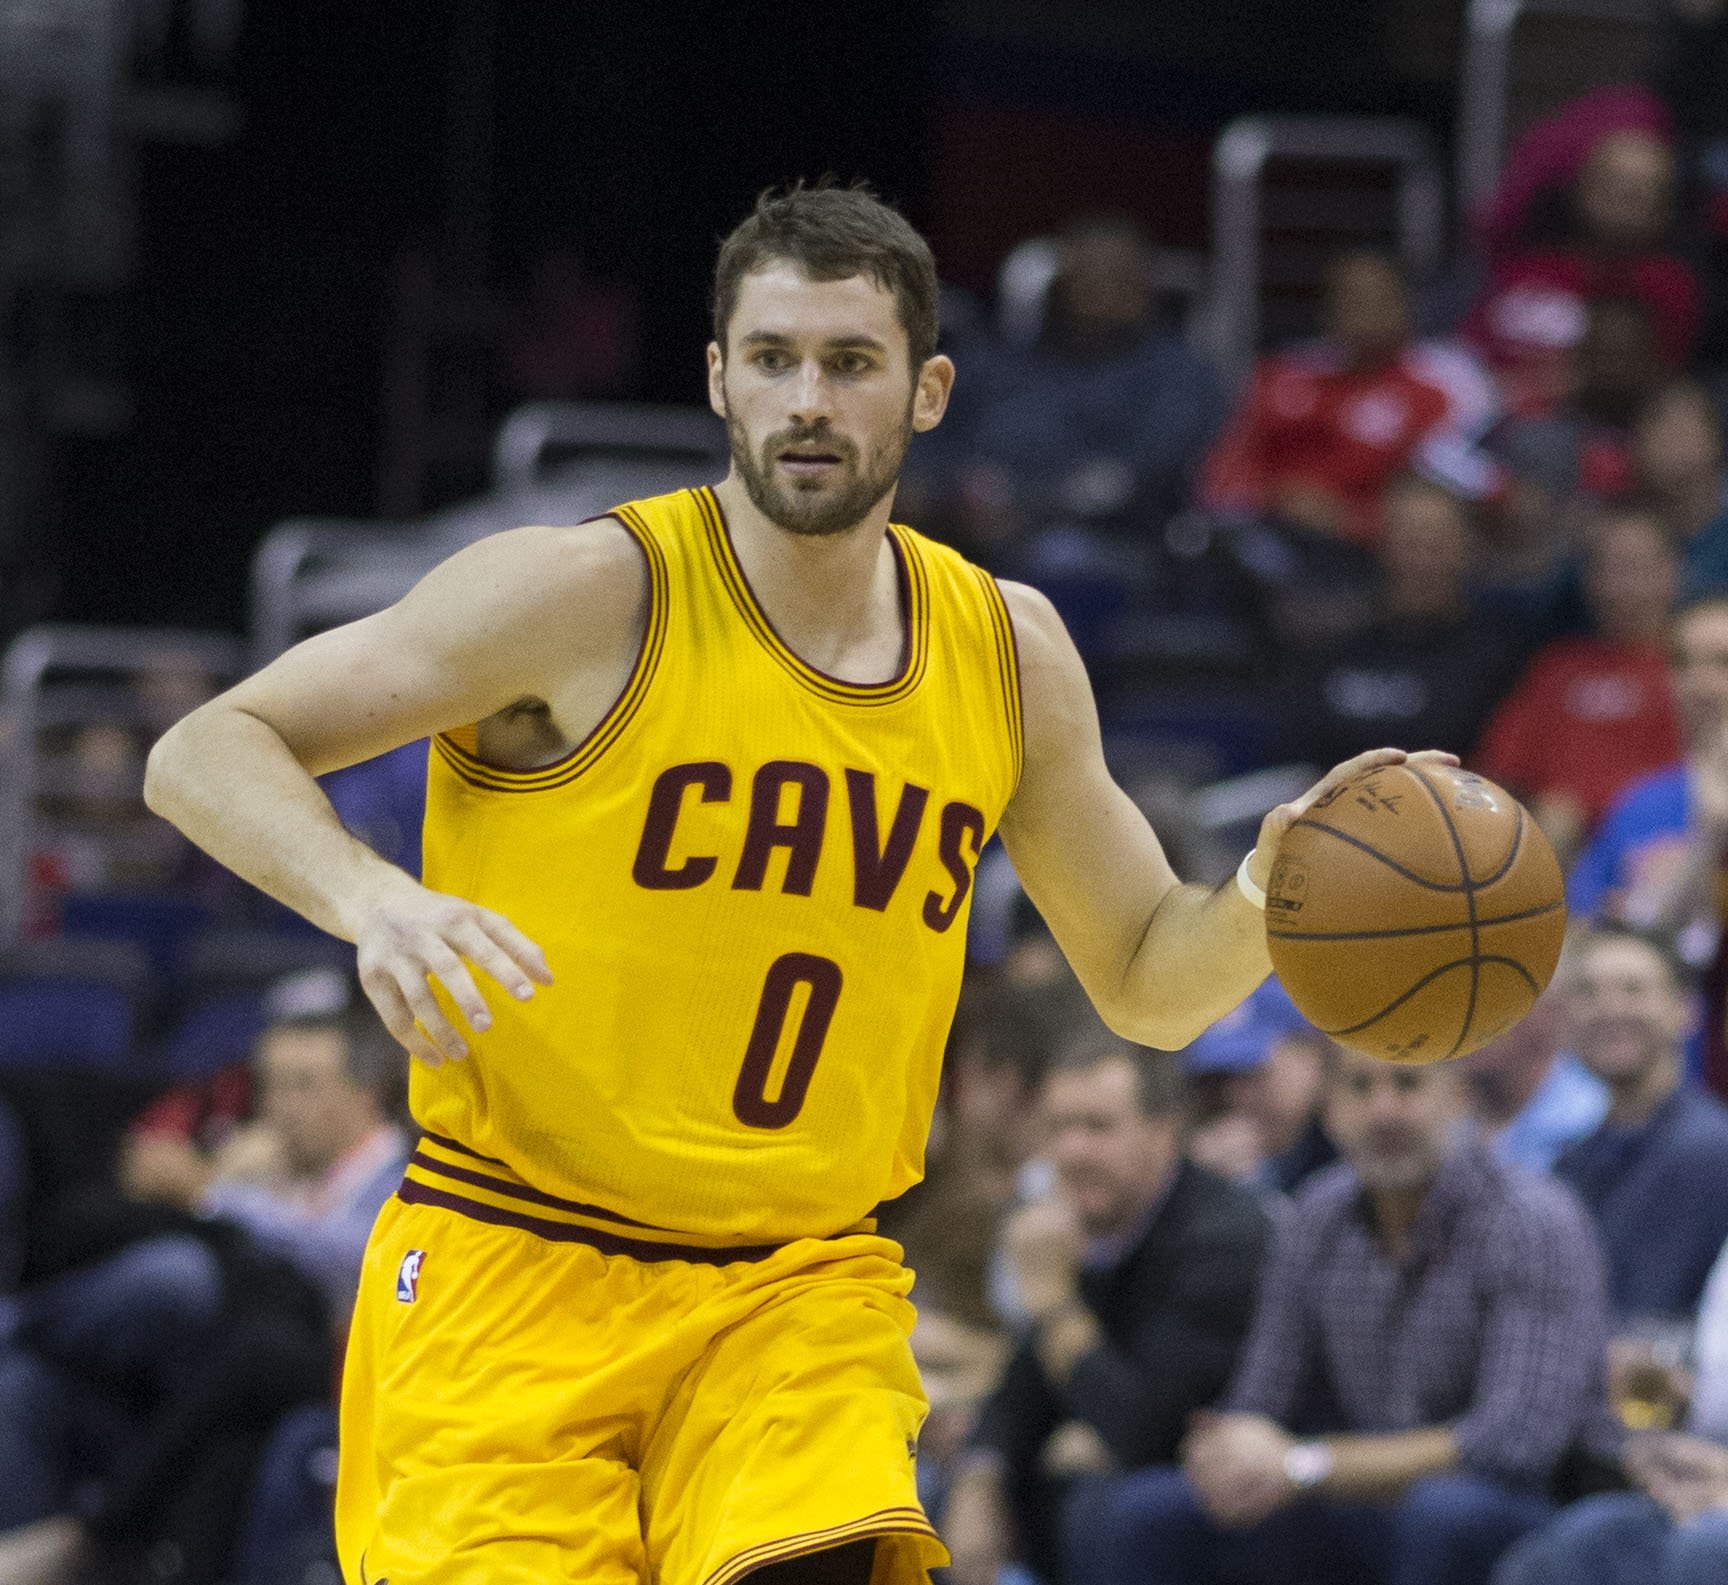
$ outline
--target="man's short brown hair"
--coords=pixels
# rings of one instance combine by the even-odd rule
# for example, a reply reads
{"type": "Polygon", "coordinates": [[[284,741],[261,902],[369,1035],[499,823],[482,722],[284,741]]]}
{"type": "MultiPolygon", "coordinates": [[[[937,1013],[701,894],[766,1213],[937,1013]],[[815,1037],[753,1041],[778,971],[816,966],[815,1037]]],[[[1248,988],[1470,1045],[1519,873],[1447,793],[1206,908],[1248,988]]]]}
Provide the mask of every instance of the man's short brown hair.
{"type": "Polygon", "coordinates": [[[777,260],[791,261],[813,280],[830,282],[864,274],[894,295],[900,322],[907,332],[914,371],[936,353],[939,329],[939,285],[933,256],[927,243],[901,214],[880,200],[866,185],[841,186],[826,179],[810,187],[800,181],[782,190],[768,189],[759,195],[754,210],[721,243],[716,269],[713,301],[715,338],[724,355],[727,329],[743,278],[777,260]]]}

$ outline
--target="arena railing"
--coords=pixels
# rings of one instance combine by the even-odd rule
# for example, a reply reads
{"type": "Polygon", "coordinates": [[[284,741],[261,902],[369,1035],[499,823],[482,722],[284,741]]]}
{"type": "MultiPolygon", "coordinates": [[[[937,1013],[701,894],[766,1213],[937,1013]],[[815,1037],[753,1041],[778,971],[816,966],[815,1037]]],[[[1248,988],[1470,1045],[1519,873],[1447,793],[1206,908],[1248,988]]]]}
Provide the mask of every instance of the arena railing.
{"type": "Polygon", "coordinates": [[[254,557],[251,572],[251,644],[253,665],[262,666],[311,633],[373,614],[399,599],[448,552],[448,547],[421,529],[362,520],[294,517],[278,525],[264,539],[254,557]]]}
{"type": "Polygon", "coordinates": [[[1459,80],[1455,185],[1463,211],[1470,214],[1494,191],[1513,122],[1515,103],[1528,96],[1517,81],[1515,55],[1520,39],[1536,21],[1587,24],[1600,34],[1597,49],[1584,51],[1576,38],[1536,52],[1550,75],[1563,68],[1569,76],[1549,97],[1556,102],[1593,87],[1638,79],[1652,52],[1662,8],[1651,0],[1470,0],[1459,80]]]}
{"type": "Polygon", "coordinates": [[[1418,285],[1433,277],[1442,261],[1445,229],[1445,196],[1442,172],[1431,138],[1419,124],[1399,118],[1359,117],[1256,116],[1237,119],[1224,130],[1214,148],[1213,294],[1209,307],[1211,349],[1226,377],[1238,381],[1248,373],[1260,344],[1266,229],[1269,223],[1335,236],[1339,246],[1372,241],[1379,208],[1354,191],[1270,193],[1269,172],[1273,162],[1283,160],[1365,169],[1390,169],[1397,179],[1390,227],[1396,248],[1418,285]]]}
{"type": "Polygon", "coordinates": [[[493,486],[504,491],[529,488],[543,477],[553,457],[562,452],[662,459],[688,458],[697,463],[725,463],[728,449],[723,425],[715,415],[703,408],[602,402],[536,402],[519,407],[504,420],[493,449],[493,486]]]}
{"type": "Polygon", "coordinates": [[[17,940],[23,926],[31,882],[30,865],[43,831],[36,806],[43,787],[42,733],[46,728],[121,721],[140,726],[150,725],[137,685],[146,679],[173,670],[191,670],[218,686],[238,678],[244,667],[244,645],[228,635],[197,630],[44,624],[23,631],[0,657],[0,944],[17,940]]]}

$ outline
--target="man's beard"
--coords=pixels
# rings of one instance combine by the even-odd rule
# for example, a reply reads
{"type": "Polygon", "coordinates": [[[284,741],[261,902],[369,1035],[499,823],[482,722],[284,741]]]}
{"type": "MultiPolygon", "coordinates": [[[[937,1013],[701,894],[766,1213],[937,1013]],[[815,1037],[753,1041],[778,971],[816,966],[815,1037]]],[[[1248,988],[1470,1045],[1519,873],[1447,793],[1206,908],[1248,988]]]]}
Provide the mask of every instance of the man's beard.
{"type": "Polygon", "coordinates": [[[872,452],[861,469],[855,447],[823,427],[787,429],[770,436],[754,454],[741,424],[729,414],[726,423],[733,464],[753,504],[768,520],[789,533],[817,538],[846,532],[857,525],[894,487],[913,432],[910,402],[901,425],[872,452]],[[809,489],[776,473],[776,460],[789,446],[818,444],[841,459],[839,481],[813,482],[809,489]]]}

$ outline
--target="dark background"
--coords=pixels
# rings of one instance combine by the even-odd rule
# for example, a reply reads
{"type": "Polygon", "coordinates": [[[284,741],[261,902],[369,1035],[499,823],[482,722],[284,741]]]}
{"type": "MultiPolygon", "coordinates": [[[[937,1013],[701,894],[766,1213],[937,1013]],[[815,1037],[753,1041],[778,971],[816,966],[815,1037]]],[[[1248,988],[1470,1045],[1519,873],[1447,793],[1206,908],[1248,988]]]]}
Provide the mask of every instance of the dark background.
{"type": "MultiPolygon", "coordinates": [[[[1135,211],[1171,246],[1205,243],[1209,144],[1230,117],[1251,110],[1386,110],[1422,114],[1444,133],[1459,4],[1353,0],[1306,7],[1268,0],[1214,7],[1090,0],[889,0],[844,8],[697,2],[664,8],[613,0],[250,0],[237,54],[221,85],[240,111],[239,133],[217,147],[148,147],[139,164],[140,254],[122,309],[124,374],[135,416],[122,433],[55,442],[39,517],[55,616],[77,620],[241,625],[247,564],[262,533],[288,514],[374,515],[379,507],[380,412],[396,260],[410,248],[455,258],[458,275],[505,300],[549,247],[577,248],[592,274],[629,287],[639,308],[640,370],[632,396],[697,402],[713,246],[763,185],[799,176],[867,177],[932,236],[946,278],[982,292],[1012,242],[1090,208],[1135,211]]],[[[458,458],[439,478],[428,506],[481,486],[478,467],[458,458]]]]}

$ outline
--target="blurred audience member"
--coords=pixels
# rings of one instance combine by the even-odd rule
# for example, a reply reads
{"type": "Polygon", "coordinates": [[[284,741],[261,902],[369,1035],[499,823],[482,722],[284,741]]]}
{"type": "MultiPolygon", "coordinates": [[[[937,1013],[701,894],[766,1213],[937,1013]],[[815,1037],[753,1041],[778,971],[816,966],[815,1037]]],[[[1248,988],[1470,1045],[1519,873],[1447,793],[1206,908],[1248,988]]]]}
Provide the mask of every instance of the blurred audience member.
{"type": "Polygon", "coordinates": [[[1222,1091],[1216,1115],[1192,1129],[1187,1152],[1191,1160],[1264,1193],[1289,1194],[1315,1170],[1333,1162],[1337,1155],[1319,1120],[1329,1041],[1300,1015],[1276,979],[1268,979],[1240,1006],[1206,1030],[1184,1053],[1184,1069],[1197,1085],[1216,1081],[1222,1091]]]}
{"type": "Polygon", "coordinates": [[[1622,1459],[1634,1492],[1594,1496],[1566,1510],[1541,1532],[1525,1540],[1504,1559],[1493,1585],[1718,1585],[1728,1578],[1728,1250],[1726,1246],[1708,1281],[1692,1344],[1697,1369],[1690,1383],[1690,1410],[1685,1431],[1659,1431],[1630,1439],[1622,1459]]]}
{"type": "Polygon", "coordinates": [[[1006,1250],[1031,1319],[982,1415],[944,1517],[956,1585],[992,1585],[1013,1549],[1017,1519],[1020,1545],[1040,1569],[1050,1569],[1060,1491],[1080,1474],[1137,1469],[1173,1461],[1191,1413],[1214,1400],[1227,1381],[1246,1330],[1268,1229],[1253,1196],[1182,1159],[1186,1100],[1176,1057],[1135,1047],[1095,1025],[1062,1049],[1043,1088],[1042,1110],[1057,1180],[1056,1194],[1017,1212],[1005,1231],[1006,1250]]]}
{"type": "Polygon", "coordinates": [[[1469,750],[1519,658],[1514,637],[1474,616],[1470,604],[1470,576],[1476,543],[1466,505],[1442,488],[1407,475],[1390,486],[1386,500],[1375,617],[1363,630],[1285,659],[1287,757],[1333,762],[1386,742],[1421,741],[1461,753],[1469,750]]]}
{"type": "Polygon", "coordinates": [[[188,1232],[148,1239],[20,1299],[14,1340],[0,1351],[0,1569],[6,1585],[50,1585],[86,1565],[119,1582],[170,1577],[194,1585],[221,1579],[230,1564],[252,1465],[278,1417],[328,1391],[333,1331],[345,1325],[371,1221],[402,1175],[408,1144],[390,1118],[406,1060],[363,1001],[352,991],[345,1004],[274,1021],[258,1048],[260,1116],[225,1142],[202,1181],[187,1183],[188,1232]]]}
{"type": "Polygon", "coordinates": [[[1467,1087],[1456,1065],[1400,1066],[1339,1050],[1328,1085],[1327,1125],[1345,1161],[1312,1180],[1276,1229],[1248,1348],[1222,1413],[1199,1416],[1179,1470],[1151,1470],[1075,1495],[1064,1524],[1069,1577],[1096,1585],[1275,1585],[1288,1581],[1351,1581],[1353,1585],[1482,1585],[1499,1552],[1554,1511],[1546,1491],[1568,1449],[1613,1441],[1601,1382],[1606,1323],[1601,1262],[1587,1218],[1563,1188],[1498,1162],[1467,1128],[1467,1087]]]}
{"type": "Polygon", "coordinates": [[[1561,1154],[1554,1172],[1577,1192],[1595,1218],[1608,1264],[1610,1304],[1618,1317],[1691,1317],[1711,1267],[1728,1235],[1728,1106],[1684,1081],[1684,1041],[1694,1014],[1688,972],[1663,940],[1630,927],[1600,922],[1577,941],[1566,980],[1566,1013],[1572,1048],[1609,1090],[1609,1110],[1600,1128],[1561,1154]]]}
{"type": "Polygon", "coordinates": [[[1150,242],[1134,221],[1097,218],[1076,222],[1062,240],[1060,268],[1049,289],[1042,335],[1026,352],[999,348],[974,375],[981,387],[962,410],[970,456],[963,491],[990,538],[1011,530],[1008,517],[1042,521],[1072,519],[1144,529],[1183,505],[1192,472],[1223,417],[1223,398],[1214,371],[1159,320],[1150,242]]]}
{"type": "Polygon", "coordinates": [[[1490,443],[1495,455],[1516,481],[1493,519],[1489,575],[1496,584],[1551,578],[1584,541],[1587,524],[1603,503],[1624,500],[1635,483],[1635,421],[1672,372],[1659,358],[1648,308],[1634,298],[1600,298],[1587,304],[1583,336],[1567,356],[1568,382],[1563,398],[1555,407],[1537,414],[1515,414],[1497,428],[1490,443]]]}
{"type": "Polygon", "coordinates": [[[1677,562],[1661,523],[1645,511],[1623,510],[1603,518],[1590,535],[1584,587],[1594,627],[1590,635],[1557,639],[1539,652],[1490,720],[1477,757],[1479,769],[1524,800],[1566,864],[1626,786],[1673,763],[1682,752],[1665,647],[1678,574],[1677,562]]]}
{"type": "Polygon", "coordinates": [[[1707,393],[1694,382],[1684,381],[1668,385],[1644,404],[1637,421],[1635,443],[1638,483],[1684,559],[1684,591],[1689,597],[1728,588],[1728,468],[1725,464],[1721,419],[1707,393]]]}
{"type": "Polygon", "coordinates": [[[1662,360],[1675,369],[1686,364],[1696,341],[1701,312],[1700,287],[1690,267],[1666,248],[1674,201],[1675,163],[1662,111],[1642,90],[1611,89],[1579,99],[1530,132],[1509,156],[1503,180],[1478,232],[1487,257],[1487,279],[1466,323],[1466,334],[1483,350],[1515,412],[1552,410],[1565,396],[1567,356],[1584,334],[1587,304],[1593,297],[1634,297],[1648,306],[1662,360]]]}
{"type": "Polygon", "coordinates": [[[1695,965],[1707,961],[1715,939],[1714,875],[1728,836],[1728,591],[1682,603],[1670,624],[1669,651],[1673,693],[1684,749],[1683,760],[1631,784],[1615,802],[1575,865],[1568,882],[1568,904],[1574,916],[1587,917],[1598,912],[1678,936],[1684,958],[1695,965]]]}
{"type": "Polygon", "coordinates": [[[1328,274],[1323,337],[1312,344],[1267,357],[1257,366],[1248,394],[1206,461],[1198,494],[1202,507],[1222,517],[1277,522],[1326,540],[1369,546],[1379,540],[1386,488],[1395,476],[1413,465],[1469,495],[1484,495],[1498,480],[1478,443],[1496,416],[1492,389],[1467,353],[1449,345],[1414,341],[1409,288],[1399,265],[1388,255],[1359,251],[1337,258],[1328,274]]]}
{"type": "Polygon", "coordinates": [[[1563,967],[1524,1018],[1489,1044],[1458,1060],[1470,1083],[1473,1117],[1480,1132],[1502,1160],[1534,1172],[1548,1172],[1564,1149],[1595,1131],[1608,1113],[1608,1089],[1564,1044],[1566,1036],[1563,967]]]}

